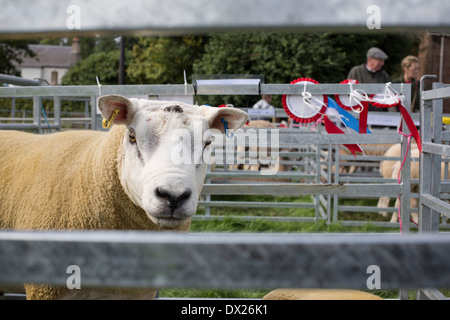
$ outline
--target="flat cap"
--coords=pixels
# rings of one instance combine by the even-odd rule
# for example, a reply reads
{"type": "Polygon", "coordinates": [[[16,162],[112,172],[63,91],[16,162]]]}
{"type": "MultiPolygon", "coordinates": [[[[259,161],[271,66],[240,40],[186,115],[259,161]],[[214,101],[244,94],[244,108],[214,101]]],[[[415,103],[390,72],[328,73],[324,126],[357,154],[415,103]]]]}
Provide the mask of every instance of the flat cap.
{"type": "Polygon", "coordinates": [[[376,47],[373,47],[368,50],[366,55],[367,57],[371,57],[377,59],[386,60],[388,57],[386,53],[380,49],[376,47]]]}

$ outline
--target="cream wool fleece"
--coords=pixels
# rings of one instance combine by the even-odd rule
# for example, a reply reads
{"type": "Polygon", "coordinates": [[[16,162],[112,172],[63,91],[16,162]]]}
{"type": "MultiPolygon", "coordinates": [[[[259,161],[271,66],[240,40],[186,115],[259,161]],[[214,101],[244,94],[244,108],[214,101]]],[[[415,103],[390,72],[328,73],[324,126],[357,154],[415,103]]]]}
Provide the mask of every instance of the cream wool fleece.
{"type": "MultiPolygon", "coordinates": [[[[38,135],[14,131],[0,131],[0,229],[35,230],[78,230],[82,229],[89,230],[111,229],[118,230],[161,230],[147,216],[144,210],[134,204],[125,193],[119,181],[119,175],[123,154],[122,142],[126,127],[117,124],[109,132],[87,131],[74,131],[43,135],[38,135]]],[[[61,291],[48,286],[27,286],[27,298],[38,298],[51,299],[61,297],[67,289],[61,291]]],[[[189,220],[176,230],[187,230],[191,224],[189,220]]]]}
{"type": "MultiPolygon", "coordinates": [[[[124,192],[119,180],[119,171],[122,159],[122,141],[125,130],[124,126],[114,126],[109,133],[93,131],[74,131],[45,135],[37,135],[14,131],[0,131],[0,228],[17,229],[25,230],[30,229],[41,230],[54,229],[74,230],[85,229],[89,230],[106,229],[160,230],[147,216],[144,210],[134,205],[124,192]]],[[[187,230],[189,226],[184,225],[180,230],[187,230]]]]}
{"type": "Polygon", "coordinates": [[[338,289],[277,289],[270,292],[263,297],[263,300],[383,300],[383,299],[375,295],[365,292],[356,290],[338,289]]]}

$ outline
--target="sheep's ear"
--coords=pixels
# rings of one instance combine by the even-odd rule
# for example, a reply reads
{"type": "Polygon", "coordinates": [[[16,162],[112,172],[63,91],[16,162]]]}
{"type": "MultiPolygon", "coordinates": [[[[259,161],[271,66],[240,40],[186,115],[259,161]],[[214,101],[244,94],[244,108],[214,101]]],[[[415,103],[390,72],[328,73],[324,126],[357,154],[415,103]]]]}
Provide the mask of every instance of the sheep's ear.
{"type": "Polygon", "coordinates": [[[129,99],[123,96],[117,95],[106,95],[98,97],[98,106],[103,116],[106,121],[106,125],[108,128],[111,124],[108,122],[112,119],[112,124],[117,124],[128,125],[133,117],[137,109],[129,99]]]}
{"type": "Polygon", "coordinates": [[[237,129],[243,126],[246,122],[248,118],[248,114],[241,110],[229,107],[225,107],[221,108],[206,106],[201,106],[201,111],[203,115],[207,120],[211,129],[213,128],[219,130],[223,133],[225,133],[225,129],[224,124],[222,120],[223,118],[227,123],[227,129],[237,129]]]}

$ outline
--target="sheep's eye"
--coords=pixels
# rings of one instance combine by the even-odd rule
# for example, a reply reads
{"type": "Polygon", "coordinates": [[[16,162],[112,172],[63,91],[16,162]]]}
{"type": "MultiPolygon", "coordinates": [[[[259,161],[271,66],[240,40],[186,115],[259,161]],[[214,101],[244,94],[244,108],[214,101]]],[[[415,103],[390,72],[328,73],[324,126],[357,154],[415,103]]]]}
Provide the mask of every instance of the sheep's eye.
{"type": "Polygon", "coordinates": [[[136,136],[134,132],[130,132],[129,135],[129,139],[130,143],[134,144],[135,142],[136,144],[136,136]]]}
{"type": "Polygon", "coordinates": [[[210,144],[211,146],[212,141],[209,140],[205,142],[205,144],[204,148],[207,148],[210,144]]]}

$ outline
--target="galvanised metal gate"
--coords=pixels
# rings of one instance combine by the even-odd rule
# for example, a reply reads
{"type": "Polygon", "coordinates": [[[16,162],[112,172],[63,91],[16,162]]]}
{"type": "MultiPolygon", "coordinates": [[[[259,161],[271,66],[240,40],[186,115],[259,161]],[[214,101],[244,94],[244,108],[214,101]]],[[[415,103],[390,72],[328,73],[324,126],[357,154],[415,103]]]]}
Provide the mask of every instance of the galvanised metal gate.
{"type": "MultiPolygon", "coordinates": [[[[423,151],[420,157],[419,211],[419,231],[422,235],[431,233],[436,234],[440,232],[440,220],[444,221],[450,217],[450,204],[448,203],[450,191],[450,184],[448,181],[448,162],[442,161],[446,158],[450,157],[450,131],[443,129],[442,123],[449,121],[443,119],[443,99],[450,99],[450,85],[439,82],[433,84],[432,90],[421,91],[421,134],[423,142],[423,151]]],[[[417,299],[444,299],[443,293],[436,289],[422,289],[418,291],[417,299]]],[[[424,76],[423,79],[428,77],[435,78],[432,76],[424,76]]]]}
{"type": "MultiPolygon", "coordinates": [[[[277,172],[274,174],[262,176],[260,172],[251,172],[247,170],[234,170],[210,171],[207,176],[207,183],[202,191],[206,199],[199,204],[207,208],[205,215],[197,215],[195,219],[215,219],[224,217],[210,214],[209,207],[273,207],[275,212],[280,208],[310,208],[314,210],[314,216],[304,217],[288,217],[277,214],[273,216],[240,217],[246,219],[266,219],[278,221],[297,221],[310,222],[325,220],[329,223],[339,221],[337,214],[339,197],[354,197],[358,198],[402,195],[402,212],[403,230],[409,228],[410,205],[409,207],[410,189],[409,155],[404,154],[407,160],[403,172],[402,184],[374,177],[363,179],[357,177],[349,178],[345,181],[336,174],[332,180],[331,161],[336,145],[346,143],[370,144],[403,143],[406,149],[406,142],[400,135],[384,130],[370,134],[348,134],[340,135],[326,134],[323,130],[314,132],[306,130],[277,128],[273,131],[265,129],[268,135],[277,133],[279,148],[277,156],[302,157],[301,161],[292,162],[302,167],[300,171],[277,172]],[[210,195],[234,195],[311,195],[312,202],[297,202],[283,203],[266,201],[259,203],[252,201],[245,202],[211,201],[210,195]],[[226,179],[226,183],[213,183],[218,178],[226,179]],[[262,178],[266,181],[258,182],[254,181],[262,178]],[[239,182],[230,178],[239,178],[239,182]]],[[[101,94],[121,94],[126,96],[145,95],[152,99],[158,98],[163,100],[164,96],[245,94],[246,95],[273,94],[300,94],[306,88],[293,84],[261,84],[257,85],[165,85],[101,86],[101,94]]],[[[100,89],[96,86],[70,86],[54,87],[22,87],[0,88],[0,97],[33,97],[35,114],[33,124],[0,124],[0,129],[38,129],[45,126],[41,123],[39,102],[42,96],[54,99],[55,114],[60,114],[61,99],[65,97],[82,98],[91,100],[91,129],[100,129],[100,115],[97,114],[96,101],[100,89]]],[[[319,84],[307,86],[307,90],[312,94],[321,94],[332,95],[349,93],[349,86],[340,84],[319,84]]],[[[362,90],[369,94],[384,92],[385,84],[357,84],[353,88],[362,90]]],[[[409,108],[409,85],[394,84],[393,89],[406,92],[405,108],[409,108]]],[[[343,224],[361,225],[367,222],[346,220],[343,224]]],[[[384,226],[399,226],[386,222],[374,222],[384,226]]],[[[335,168],[340,167],[339,157],[337,153],[335,168]]],[[[59,126],[60,120],[56,116],[53,126],[59,126]]],[[[278,110],[277,115],[286,117],[283,110],[278,110]]],[[[361,208],[376,213],[377,208],[368,209],[361,208]]],[[[263,129],[255,129],[258,134],[263,129]]],[[[233,139],[238,139],[238,133],[233,139]]],[[[237,151],[233,156],[238,157],[237,151]]],[[[218,149],[215,156],[219,156],[218,149]]]]}

